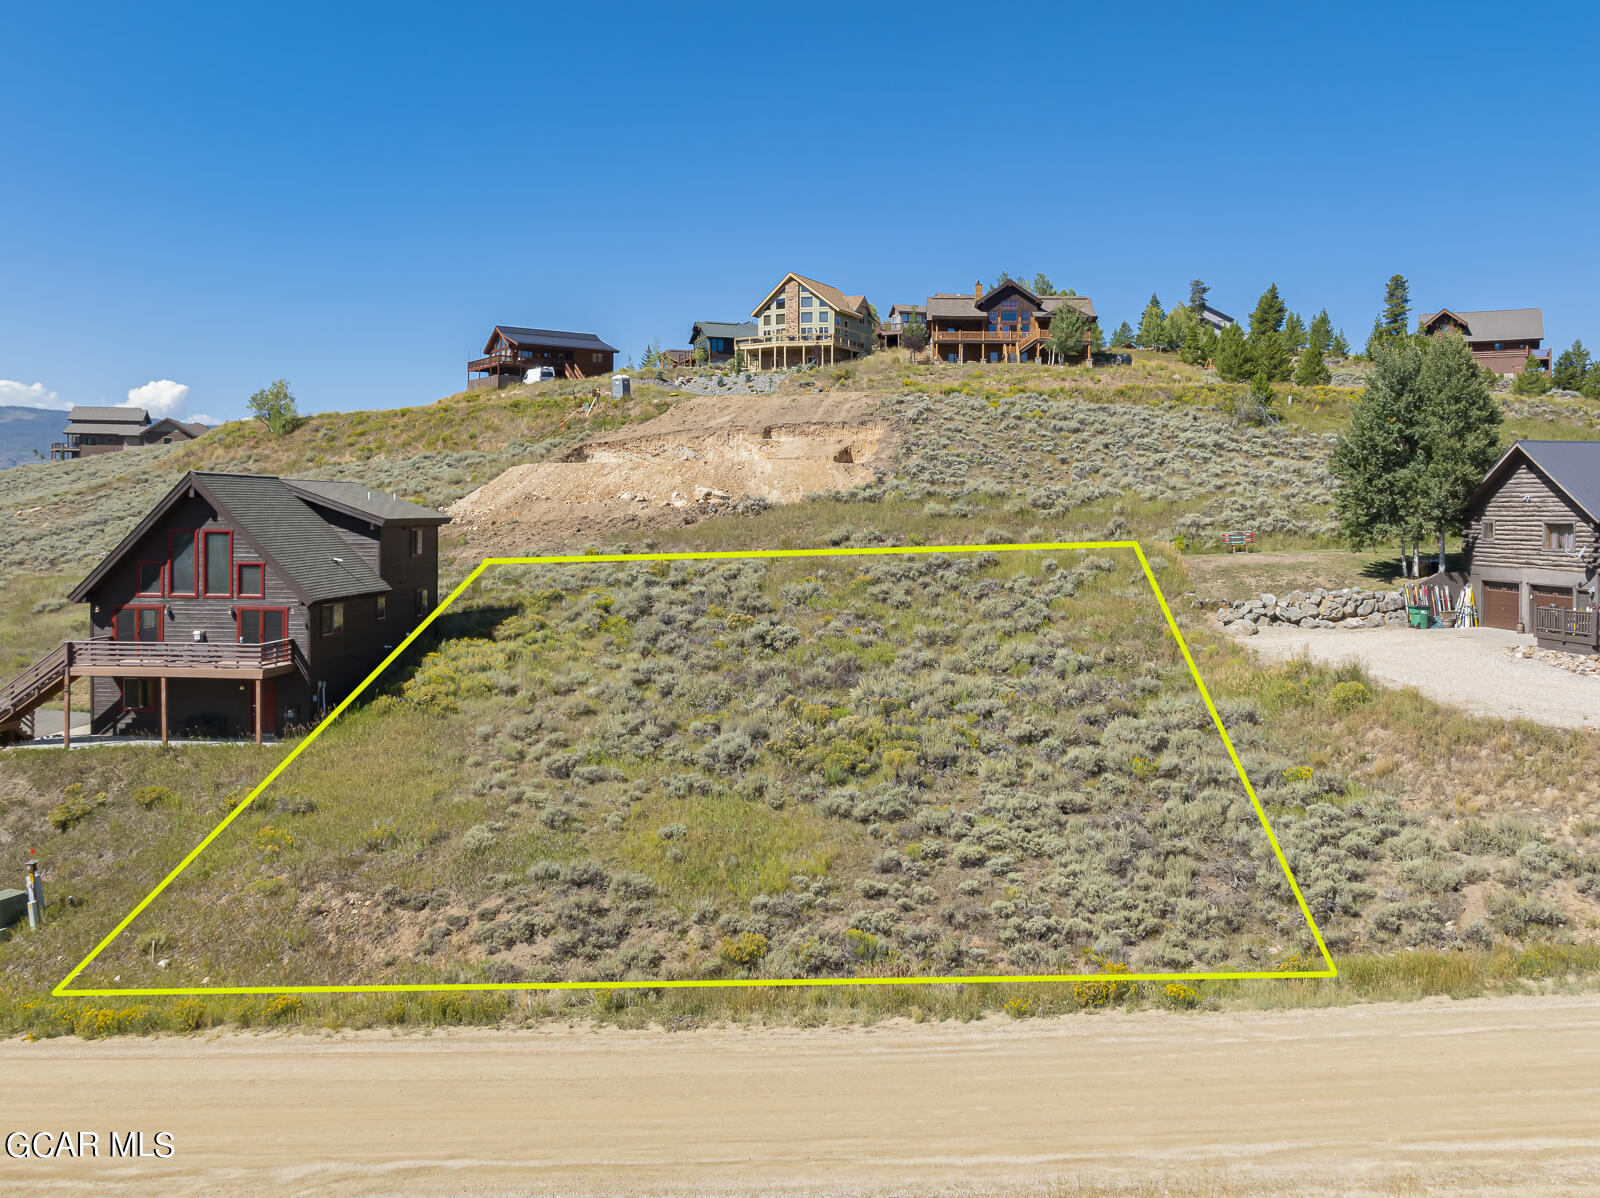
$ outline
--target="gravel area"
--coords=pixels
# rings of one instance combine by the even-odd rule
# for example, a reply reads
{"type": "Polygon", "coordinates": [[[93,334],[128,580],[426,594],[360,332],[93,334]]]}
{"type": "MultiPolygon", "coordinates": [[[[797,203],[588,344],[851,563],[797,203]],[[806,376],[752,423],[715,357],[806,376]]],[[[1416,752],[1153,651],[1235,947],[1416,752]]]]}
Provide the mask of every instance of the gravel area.
{"type": "Polygon", "coordinates": [[[1524,718],[1556,726],[1576,728],[1600,728],[1600,679],[1572,672],[1534,657],[1516,657],[1511,650],[1533,645],[1535,637],[1493,628],[1415,630],[1409,628],[1305,629],[1274,624],[1241,641],[1270,661],[1285,661],[1304,653],[1320,663],[1360,662],[1373,680],[1394,687],[1412,686],[1435,701],[1480,715],[1524,718]]]}

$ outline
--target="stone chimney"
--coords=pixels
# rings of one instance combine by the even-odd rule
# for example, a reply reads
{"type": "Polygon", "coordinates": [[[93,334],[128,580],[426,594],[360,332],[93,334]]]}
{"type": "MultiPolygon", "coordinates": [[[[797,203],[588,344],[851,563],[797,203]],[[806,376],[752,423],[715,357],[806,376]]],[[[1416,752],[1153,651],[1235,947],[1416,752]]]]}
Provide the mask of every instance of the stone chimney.
{"type": "Polygon", "coordinates": [[[982,298],[984,292],[981,281],[975,281],[973,294],[974,302],[976,302],[982,298]]]}

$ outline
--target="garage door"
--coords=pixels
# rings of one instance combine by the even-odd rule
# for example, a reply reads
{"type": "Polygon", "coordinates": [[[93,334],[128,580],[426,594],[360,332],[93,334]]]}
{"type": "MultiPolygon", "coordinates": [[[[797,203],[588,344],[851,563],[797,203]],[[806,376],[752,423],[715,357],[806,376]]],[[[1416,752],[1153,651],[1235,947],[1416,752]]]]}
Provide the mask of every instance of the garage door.
{"type": "Polygon", "coordinates": [[[1483,623],[1487,626],[1514,630],[1520,619],[1520,583],[1484,581],[1483,586],[1483,623]]]}
{"type": "Polygon", "coordinates": [[[1575,609],[1572,588],[1540,586],[1536,585],[1531,587],[1531,600],[1534,607],[1557,607],[1570,611],[1575,609]]]}

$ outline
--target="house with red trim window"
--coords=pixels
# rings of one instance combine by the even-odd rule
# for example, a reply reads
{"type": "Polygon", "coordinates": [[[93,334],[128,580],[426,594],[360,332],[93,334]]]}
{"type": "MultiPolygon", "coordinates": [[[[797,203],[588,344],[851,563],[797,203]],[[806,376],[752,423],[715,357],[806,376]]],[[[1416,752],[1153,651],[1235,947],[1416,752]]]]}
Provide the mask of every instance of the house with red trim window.
{"type": "Polygon", "coordinates": [[[155,736],[262,736],[309,725],[342,700],[425,618],[437,602],[438,528],[449,520],[445,514],[354,483],[213,472],[190,472],[184,476],[69,595],[90,605],[90,639],[65,643],[0,689],[0,738],[32,735],[32,711],[59,695],[69,704],[74,680],[89,678],[92,734],[155,736]]]}

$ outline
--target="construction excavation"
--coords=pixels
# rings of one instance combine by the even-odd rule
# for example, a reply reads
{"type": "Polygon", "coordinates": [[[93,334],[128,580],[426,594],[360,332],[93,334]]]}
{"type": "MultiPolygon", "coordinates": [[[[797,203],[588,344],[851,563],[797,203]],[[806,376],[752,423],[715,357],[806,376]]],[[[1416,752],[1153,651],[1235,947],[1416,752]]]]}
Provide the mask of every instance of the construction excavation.
{"type": "Polygon", "coordinates": [[[447,508],[459,531],[486,548],[525,547],[626,528],[663,527],[690,523],[750,498],[774,505],[798,502],[809,494],[848,489],[873,480],[888,455],[888,433],[876,397],[857,392],[734,398],[702,397],[687,401],[651,421],[580,444],[554,460],[515,466],[447,508]]]}

